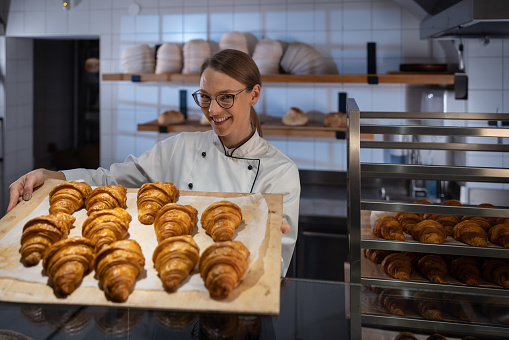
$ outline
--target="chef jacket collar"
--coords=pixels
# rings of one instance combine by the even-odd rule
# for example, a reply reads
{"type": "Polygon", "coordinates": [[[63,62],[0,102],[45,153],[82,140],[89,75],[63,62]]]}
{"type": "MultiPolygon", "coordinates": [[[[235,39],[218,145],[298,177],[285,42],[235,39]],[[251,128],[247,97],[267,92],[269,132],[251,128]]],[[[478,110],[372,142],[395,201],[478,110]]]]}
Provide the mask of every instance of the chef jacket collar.
{"type": "Polygon", "coordinates": [[[239,146],[235,148],[227,148],[222,142],[217,134],[216,136],[215,143],[218,147],[223,149],[226,156],[230,157],[243,158],[249,155],[250,158],[261,158],[266,152],[266,147],[263,142],[263,138],[259,136],[258,132],[255,127],[254,131],[249,139],[239,146]]]}

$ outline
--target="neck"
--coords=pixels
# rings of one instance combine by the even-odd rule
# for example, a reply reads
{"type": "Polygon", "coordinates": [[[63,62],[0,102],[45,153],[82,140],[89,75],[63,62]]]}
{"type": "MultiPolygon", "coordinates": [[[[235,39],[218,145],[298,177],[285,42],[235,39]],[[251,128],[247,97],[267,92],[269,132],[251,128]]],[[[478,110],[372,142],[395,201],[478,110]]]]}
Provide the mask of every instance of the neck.
{"type": "Polygon", "coordinates": [[[224,146],[228,148],[229,149],[235,148],[240,146],[243,144],[252,137],[255,132],[255,130],[254,126],[251,126],[251,129],[247,135],[243,138],[239,140],[240,139],[233,140],[229,138],[226,136],[221,136],[219,137],[224,146]]]}

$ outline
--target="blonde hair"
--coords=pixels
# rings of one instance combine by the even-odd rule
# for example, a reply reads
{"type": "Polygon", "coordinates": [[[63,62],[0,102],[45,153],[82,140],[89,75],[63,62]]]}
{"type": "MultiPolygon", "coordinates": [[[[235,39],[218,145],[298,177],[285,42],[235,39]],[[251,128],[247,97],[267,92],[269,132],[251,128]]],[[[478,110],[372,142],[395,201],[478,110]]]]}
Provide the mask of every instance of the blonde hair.
{"type": "MultiPolygon", "coordinates": [[[[261,85],[261,74],[254,60],[246,53],[239,50],[231,49],[225,49],[216,53],[204,61],[201,67],[200,77],[207,68],[223,73],[245,85],[248,91],[251,91],[256,84],[261,85]]],[[[251,123],[256,129],[261,137],[262,133],[260,122],[257,113],[251,105],[250,114],[251,123]]]]}

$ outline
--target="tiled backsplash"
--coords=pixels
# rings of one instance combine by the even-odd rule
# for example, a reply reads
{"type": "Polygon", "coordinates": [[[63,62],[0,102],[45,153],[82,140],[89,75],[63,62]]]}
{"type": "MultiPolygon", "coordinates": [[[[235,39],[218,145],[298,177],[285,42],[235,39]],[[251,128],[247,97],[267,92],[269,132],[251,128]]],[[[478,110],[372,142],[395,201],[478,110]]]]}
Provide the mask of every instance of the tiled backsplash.
{"type": "MultiPolygon", "coordinates": [[[[0,7],[2,17],[8,17],[6,37],[0,37],[0,57],[4,100],[0,104],[0,112],[6,119],[5,181],[7,185],[32,168],[31,131],[33,127],[30,118],[33,102],[31,91],[32,38],[62,37],[71,39],[97,37],[100,41],[101,73],[122,72],[121,57],[123,49],[142,43],[153,45],[165,42],[183,43],[191,39],[200,38],[218,42],[222,34],[234,30],[251,33],[256,39],[269,38],[290,42],[299,41],[311,44],[331,66],[343,74],[367,73],[366,42],[377,42],[377,73],[398,70],[400,63],[440,63],[457,64],[457,40],[419,40],[419,17],[392,0],[248,0],[181,0],[177,1],[155,0],[136,0],[141,7],[139,15],[131,16],[127,10],[132,1],[104,0],[71,1],[71,10],[63,10],[58,0],[16,0],[10,2],[10,7],[0,7]]],[[[190,94],[198,88],[198,84],[177,83],[167,84],[135,84],[128,82],[109,82],[101,81],[101,98],[101,165],[107,167],[113,162],[123,161],[128,154],[140,154],[165,136],[149,132],[137,132],[136,125],[156,118],[158,113],[170,109],[178,109],[178,91],[185,88],[190,94]]],[[[258,112],[280,117],[293,105],[307,111],[331,112],[338,109],[337,92],[345,92],[356,100],[362,111],[407,111],[410,107],[419,109],[423,87],[402,85],[332,84],[271,84],[263,85],[262,100],[255,106],[258,112]]],[[[465,39],[465,61],[470,90],[468,100],[455,100],[452,91],[445,92],[445,110],[452,112],[509,112],[509,39],[492,38],[487,46],[482,39],[465,39]]],[[[269,137],[270,141],[293,159],[301,169],[345,171],[346,167],[346,148],[344,140],[285,137],[269,137]]],[[[363,156],[368,161],[384,161],[383,151],[372,151],[363,156]]],[[[198,117],[200,113],[189,95],[189,115],[198,117]]],[[[504,155],[504,162],[509,164],[509,155],[504,155]]]]}

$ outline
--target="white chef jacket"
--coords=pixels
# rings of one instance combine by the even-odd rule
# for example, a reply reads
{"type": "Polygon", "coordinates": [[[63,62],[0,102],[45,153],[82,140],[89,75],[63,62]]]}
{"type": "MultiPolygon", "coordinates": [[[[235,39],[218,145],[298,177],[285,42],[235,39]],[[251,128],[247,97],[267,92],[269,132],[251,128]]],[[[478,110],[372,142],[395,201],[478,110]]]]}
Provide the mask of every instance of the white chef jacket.
{"type": "Polygon", "coordinates": [[[104,168],[93,170],[83,168],[63,171],[68,181],[82,179],[91,185],[99,186],[120,184],[129,188],[138,188],[146,182],[171,182],[181,190],[191,190],[211,192],[270,193],[283,193],[283,221],[291,226],[290,232],[282,235],[281,277],[286,275],[297,239],[300,191],[300,184],[298,168],[292,160],[255,132],[249,140],[235,149],[226,149],[214,131],[210,130],[205,132],[183,132],[159,142],[150,150],[137,157],[129,155],[123,163],[112,164],[109,170],[104,168]]]}

